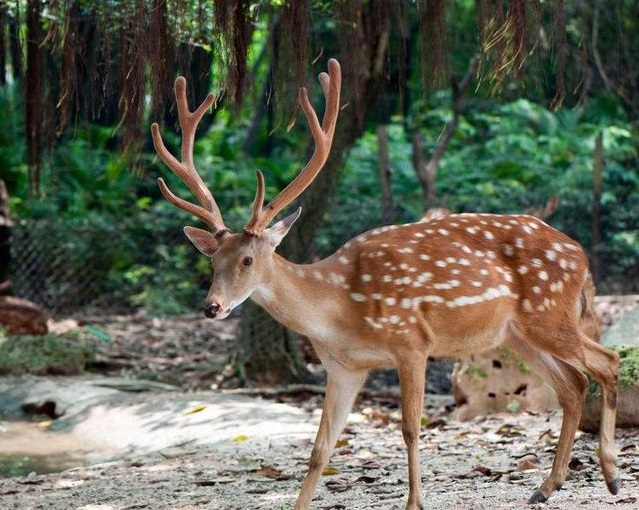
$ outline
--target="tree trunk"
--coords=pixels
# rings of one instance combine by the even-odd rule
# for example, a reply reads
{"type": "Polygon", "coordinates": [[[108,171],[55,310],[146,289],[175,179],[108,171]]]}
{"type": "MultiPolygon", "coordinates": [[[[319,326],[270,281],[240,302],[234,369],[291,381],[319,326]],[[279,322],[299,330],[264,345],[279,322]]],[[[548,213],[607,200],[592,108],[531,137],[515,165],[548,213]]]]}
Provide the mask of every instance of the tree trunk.
{"type": "Polygon", "coordinates": [[[602,134],[600,132],[595,141],[595,147],[593,167],[593,203],[591,221],[592,238],[591,239],[591,270],[595,282],[599,282],[601,275],[601,268],[599,255],[599,251],[601,243],[601,205],[603,161],[604,160],[602,134]]]}
{"type": "Polygon", "coordinates": [[[27,151],[27,160],[30,190],[33,195],[39,195],[42,149],[42,141],[41,137],[43,120],[42,114],[44,89],[43,85],[44,63],[44,51],[42,46],[44,35],[41,24],[41,0],[29,0],[27,4],[27,63],[25,95],[27,151]]]}
{"type": "Polygon", "coordinates": [[[8,205],[8,193],[4,181],[0,178],[0,294],[6,294],[9,290],[11,286],[9,278],[9,267],[11,259],[10,239],[12,224],[9,214],[8,205]]]}
{"type": "Polygon", "coordinates": [[[378,165],[382,207],[382,222],[387,225],[395,222],[395,213],[392,194],[392,170],[390,164],[388,145],[388,137],[387,126],[381,124],[377,126],[376,131],[378,146],[378,165]]]}
{"type": "Polygon", "coordinates": [[[6,48],[6,29],[8,24],[7,7],[5,2],[0,2],[0,87],[4,87],[6,84],[6,57],[7,53],[6,48]]]}
{"type": "Polygon", "coordinates": [[[22,47],[20,41],[20,17],[18,9],[20,2],[16,2],[16,8],[15,17],[11,17],[9,23],[9,47],[11,59],[13,75],[14,80],[21,82],[23,82],[23,62],[22,47]]]}

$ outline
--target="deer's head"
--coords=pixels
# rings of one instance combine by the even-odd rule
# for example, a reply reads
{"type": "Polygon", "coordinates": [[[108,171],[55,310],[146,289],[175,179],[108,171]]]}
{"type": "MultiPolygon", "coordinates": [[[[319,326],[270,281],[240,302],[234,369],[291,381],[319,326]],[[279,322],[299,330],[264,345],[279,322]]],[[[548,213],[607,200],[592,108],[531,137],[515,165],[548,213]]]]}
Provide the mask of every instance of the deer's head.
{"type": "Polygon", "coordinates": [[[196,216],[208,225],[208,230],[186,226],[183,231],[199,251],[211,259],[213,270],[213,278],[203,309],[208,318],[223,319],[238,305],[247,299],[257,288],[268,280],[272,273],[273,253],[300,214],[301,208],[269,227],[274,218],[309,186],[326,162],[333,139],[338,112],[341,83],[341,71],[337,60],[331,59],[328,63],[328,73],[320,73],[319,78],[326,100],[326,107],[321,125],[310,102],[305,87],[300,89],[300,104],[307,118],[315,143],[315,150],[310,160],[295,179],[268,204],[264,207],[265,185],[263,174],[256,170],[257,184],[256,194],[251,208],[252,214],[241,233],[231,233],[224,224],[220,210],[215,201],[212,194],[195,169],[193,158],[193,149],[196,128],[205,113],[214,102],[215,96],[210,94],[194,112],[189,111],[186,96],[186,81],[182,76],[176,80],[175,88],[182,139],[181,162],[165,148],[157,123],[152,125],[152,133],[155,149],[160,157],[185,183],[197,198],[199,205],[184,200],[174,195],[162,178],[158,179],[160,189],[165,198],[176,206],[196,216]]]}

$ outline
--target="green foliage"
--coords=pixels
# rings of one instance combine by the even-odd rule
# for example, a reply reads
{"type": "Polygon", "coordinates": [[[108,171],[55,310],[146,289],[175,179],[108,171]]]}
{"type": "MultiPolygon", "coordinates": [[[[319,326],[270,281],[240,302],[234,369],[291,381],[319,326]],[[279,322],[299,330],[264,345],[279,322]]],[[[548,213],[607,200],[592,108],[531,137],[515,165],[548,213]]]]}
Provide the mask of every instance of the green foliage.
{"type": "MultiPolygon", "coordinates": [[[[618,379],[618,389],[621,391],[627,390],[639,384],[639,346],[620,345],[609,347],[613,350],[618,353],[620,357],[620,361],[618,379]]],[[[586,398],[590,401],[601,396],[601,387],[591,378],[586,398]]]]}
{"type": "Polygon", "coordinates": [[[80,337],[68,337],[53,335],[43,336],[10,336],[2,340],[0,344],[0,374],[22,375],[26,373],[38,375],[70,375],[82,372],[93,355],[93,345],[80,337]]]}

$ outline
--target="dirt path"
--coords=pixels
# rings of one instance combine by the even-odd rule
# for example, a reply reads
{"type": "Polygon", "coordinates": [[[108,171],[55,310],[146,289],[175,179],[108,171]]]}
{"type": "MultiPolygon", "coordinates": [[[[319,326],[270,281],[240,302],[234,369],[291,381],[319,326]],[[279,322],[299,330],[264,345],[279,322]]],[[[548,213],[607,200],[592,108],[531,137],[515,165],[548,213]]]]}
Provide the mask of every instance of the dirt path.
{"type": "MultiPolygon", "coordinates": [[[[291,509],[311,451],[310,437],[320,415],[267,401],[210,394],[149,394],[132,396],[127,405],[105,405],[81,421],[83,434],[94,432],[93,440],[105,439],[110,428],[119,428],[124,416],[136,417],[129,427],[128,451],[121,460],[52,474],[0,480],[0,509],[88,510],[291,509]],[[158,437],[159,453],[149,446],[158,437]],[[136,436],[141,448],[133,448],[136,436]]],[[[421,442],[425,500],[428,508],[464,510],[529,509],[525,502],[549,470],[560,424],[560,413],[536,416],[498,415],[485,420],[462,423],[449,421],[444,399],[436,397],[425,411],[429,423],[423,428],[421,442]]],[[[313,509],[403,509],[407,488],[406,463],[397,411],[360,406],[353,414],[318,491],[313,509]]],[[[570,479],[542,508],[596,510],[615,508],[627,510],[639,508],[639,456],[636,443],[636,431],[619,431],[617,444],[623,479],[623,490],[617,497],[607,493],[594,455],[596,438],[584,433],[577,438],[570,479]]]]}

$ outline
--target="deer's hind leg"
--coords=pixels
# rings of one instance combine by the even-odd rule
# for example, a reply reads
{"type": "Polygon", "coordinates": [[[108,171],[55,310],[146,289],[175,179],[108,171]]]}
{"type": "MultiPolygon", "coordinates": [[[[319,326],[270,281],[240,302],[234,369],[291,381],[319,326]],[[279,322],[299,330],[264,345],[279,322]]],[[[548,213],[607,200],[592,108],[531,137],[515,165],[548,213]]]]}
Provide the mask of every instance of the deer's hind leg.
{"type": "MultiPolygon", "coordinates": [[[[516,325],[516,332],[520,340],[516,345],[525,346],[524,350],[540,351],[541,364],[537,363],[536,368],[543,371],[542,365],[553,365],[549,362],[552,358],[559,369],[550,368],[551,372],[559,372],[565,377],[551,377],[549,381],[556,389],[565,413],[555,463],[559,468],[560,461],[569,460],[562,458],[565,450],[570,455],[570,450],[565,442],[572,444],[581,414],[587,381],[581,371],[588,373],[598,382],[602,389],[603,401],[600,431],[600,458],[601,466],[606,483],[610,492],[616,494],[619,488],[619,481],[615,464],[615,448],[614,444],[619,356],[614,352],[602,347],[582,333],[572,321],[563,317],[561,322],[551,323],[536,322],[516,325]],[[582,392],[578,399],[575,390],[582,392]]],[[[554,467],[553,471],[548,479],[533,497],[538,501],[543,501],[556,487],[552,487],[560,478],[553,479],[554,467]]]]}
{"type": "Polygon", "coordinates": [[[576,433],[581,416],[587,385],[587,379],[579,370],[568,364],[514,336],[507,341],[506,345],[516,352],[531,368],[552,386],[555,390],[563,410],[562,427],[550,475],[546,479],[539,488],[529,499],[529,503],[536,503],[545,501],[556,490],[561,487],[567,476],[569,463],[576,433]]]}

